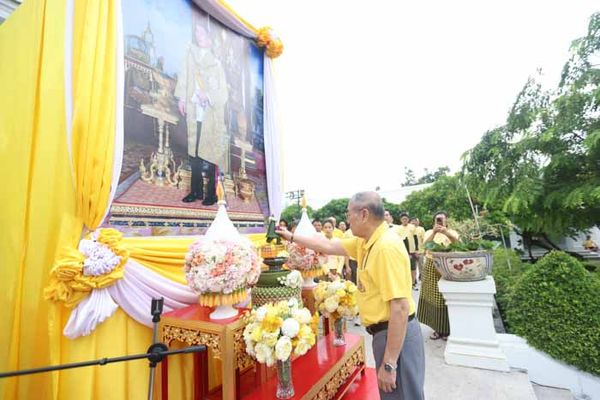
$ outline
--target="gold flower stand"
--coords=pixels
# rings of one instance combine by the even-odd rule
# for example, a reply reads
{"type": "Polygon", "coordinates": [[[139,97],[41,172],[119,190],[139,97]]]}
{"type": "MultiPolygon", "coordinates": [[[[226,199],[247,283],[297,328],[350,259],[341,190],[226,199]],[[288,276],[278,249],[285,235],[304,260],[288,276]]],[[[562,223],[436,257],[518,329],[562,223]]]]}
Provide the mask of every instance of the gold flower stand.
{"type": "MultiPolygon", "coordinates": [[[[220,320],[211,320],[209,316],[213,308],[196,305],[192,305],[187,307],[164,314],[160,323],[159,330],[162,342],[168,346],[174,341],[180,341],[190,346],[195,345],[205,345],[212,351],[213,357],[221,360],[223,400],[239,399],[240,385],[239,375],[244,371],[254,366],[254,360],[246,354],[243,333],[245,323],[241,311],[236,317],[220,320]]],[[[208,352],[194,353],[194,400],[204,399],[208,391],[208,352]]],[[[163,400],[168,400],[168,361],[166,357],[161,364],[161,394],[163,400]]]]}

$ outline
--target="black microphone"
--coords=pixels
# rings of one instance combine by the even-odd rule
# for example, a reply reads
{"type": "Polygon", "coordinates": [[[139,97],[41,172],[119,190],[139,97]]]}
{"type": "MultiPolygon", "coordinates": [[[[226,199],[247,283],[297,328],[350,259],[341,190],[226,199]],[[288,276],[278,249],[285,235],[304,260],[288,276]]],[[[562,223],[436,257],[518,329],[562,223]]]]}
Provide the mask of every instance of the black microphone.
{"type": "Polygon", "coordinates": [[[163,304],[164,300],[162,297],[157,299],[153,298],[152,300],[151,309],[151,313],[153,317],[152,321],[155,322],[159,322],[160,320],[160,315],[162,314],[163,308],[163,304]]]}

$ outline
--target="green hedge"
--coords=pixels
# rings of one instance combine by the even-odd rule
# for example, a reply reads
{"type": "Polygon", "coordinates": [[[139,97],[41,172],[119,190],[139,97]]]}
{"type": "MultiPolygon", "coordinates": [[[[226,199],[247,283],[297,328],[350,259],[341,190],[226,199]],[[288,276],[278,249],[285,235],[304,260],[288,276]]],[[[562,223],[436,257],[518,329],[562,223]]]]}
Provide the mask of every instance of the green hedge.
{"type": "Polygon", "coordinates": [[[510,332],[510,327],[506,317],[506,311],[508,308],[508,299],[514,285],[522,275],[523,273],[530,264],[523,263],[518,255],[515,251],[509,250],[508,251],[503,248],[499,248],[494,251],[492,272],[496,285],[496,299],[500,313],[506,329],[510,332]],[[510,266],[508,261],[510,259],[510,266]]]}
{"type": "Polygon", "coordinates": [[[578,260],[562,252],[551,252],[529,268],[514,282],[509,282],[506,307],[506,315],[511,331],[525,338],[530,345],[556,358],[593,374],[600,375],[600,281],[587,271],[578,260]]]}

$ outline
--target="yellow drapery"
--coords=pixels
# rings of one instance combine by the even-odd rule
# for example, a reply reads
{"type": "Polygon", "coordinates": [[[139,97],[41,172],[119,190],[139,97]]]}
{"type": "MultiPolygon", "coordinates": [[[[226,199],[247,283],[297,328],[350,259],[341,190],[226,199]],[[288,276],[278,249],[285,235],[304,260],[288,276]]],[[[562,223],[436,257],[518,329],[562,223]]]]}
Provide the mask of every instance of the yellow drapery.
{"type": "MultiPolygon", "coordinates": [[[[50,341],[48,321],[49,304],[43,300],[42,291],[47,279],[57,245],[70,234],[64,229],[74,218],[72,211],[75,205],[65,134],[65,114],[63,84],[64,70],[64,1],[25,1],[0,28],[0,161],[3,179],[0,191],[0,225],[0,267],[2,271],[0,282],[0,322],[0,371],[49,365],[50,361],[50,341]]],[[[39,374],[17,379],[0,379],[0,398],[7,399],[52,398],[52,374],[39,374]]]]}
{"type": "MultiPolygon", "coordinates": [[[[65,119],[64,72],[65,0],[25,2],[0,28],[0,151],[4,182],[0,194],[3,206],[0,212],[0,266],[4,272],[0,284],[0,298],[7,307],[0,307],[0,370],[4,371],[144,352],[151,340],[151,330],[135,321],[119,309],[89,336],[71,340],[61,335],[71,310],[44,300],[43,290],[58,249],[77,246],[83,226],[93,230],[99,225],[106,209],[110,187],[114,151],[116,40],[116,1],[74,0],[72,164],[69,158],[65,119]]],[[[0,380],[0,399],[120,399],[139,398],[146,393],[147,362],[139,361],[0,380]]],[[[154,239],[150,238],[126,238],[133,259],[171,279],[183,283],[182,264],[184,255],[193,238],[154,239]]],[[[172,362],[170,372],[174,398],[189,398],[191,385],[190,360],[182,357],[172,362]]]]}

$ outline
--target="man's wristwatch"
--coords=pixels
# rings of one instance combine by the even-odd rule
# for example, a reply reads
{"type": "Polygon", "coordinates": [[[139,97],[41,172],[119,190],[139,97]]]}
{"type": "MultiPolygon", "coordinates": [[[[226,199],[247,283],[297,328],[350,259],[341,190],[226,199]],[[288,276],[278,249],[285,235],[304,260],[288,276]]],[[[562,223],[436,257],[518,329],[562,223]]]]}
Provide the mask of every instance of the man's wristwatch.
{"type": "Polygon", "coordinates": [[[384,367],[385,371],[390,372],[395,372],[397,370],[397,366],[394,364],[393,364],[386,362],[385,364],[384,362],[384,367]]]}

